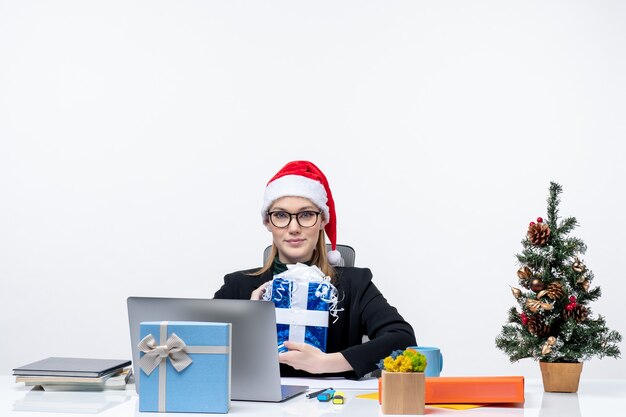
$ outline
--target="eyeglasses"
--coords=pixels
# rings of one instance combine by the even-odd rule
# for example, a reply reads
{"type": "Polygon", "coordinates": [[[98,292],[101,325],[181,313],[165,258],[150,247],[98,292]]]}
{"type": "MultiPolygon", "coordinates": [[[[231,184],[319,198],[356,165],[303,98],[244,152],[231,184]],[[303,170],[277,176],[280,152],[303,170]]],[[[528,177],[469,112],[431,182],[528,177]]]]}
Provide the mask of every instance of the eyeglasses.
{"type": "Polygon", "coordinates": [[[299,226],[306,228],[314,226],[318,222],[318,217],[322,212],[308,211],[304,211],[296,213],[291,213],[284,211],[273,211],[268,213],[269,218],[272,225],[278,228],[285,228],[289,226],[293,217],[295,217],[297,222],[299,226]]]}

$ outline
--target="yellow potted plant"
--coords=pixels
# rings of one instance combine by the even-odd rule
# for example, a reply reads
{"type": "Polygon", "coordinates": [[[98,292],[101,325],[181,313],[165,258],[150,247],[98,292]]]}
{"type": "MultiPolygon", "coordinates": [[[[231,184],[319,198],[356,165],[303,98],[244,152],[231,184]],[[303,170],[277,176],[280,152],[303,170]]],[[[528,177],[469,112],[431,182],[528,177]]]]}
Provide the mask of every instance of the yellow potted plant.
{"type": "Polygon", "coordinates": [[[382,369],[381,382],[381,405],[383,414],[424,414],[425,404],[425,378],[424,371],[427,365],[426,357],[422,354],[412,349],[393,351],[392,354],[381,361],[378,366],[382,369]]]}

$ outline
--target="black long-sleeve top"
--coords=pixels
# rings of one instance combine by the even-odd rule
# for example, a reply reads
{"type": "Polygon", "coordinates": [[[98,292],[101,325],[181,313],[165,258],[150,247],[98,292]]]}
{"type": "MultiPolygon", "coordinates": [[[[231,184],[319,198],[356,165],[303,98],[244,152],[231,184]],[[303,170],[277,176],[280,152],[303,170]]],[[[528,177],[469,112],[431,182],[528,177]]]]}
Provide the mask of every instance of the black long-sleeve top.
{"type": "MultiPolygon", "coordinates": [[[[390,305],[372,281],[372,273],[368,268],[345,267],[335,267],[336,275],[334,284],[337,288],[339,297],[337,322],[330,316],[326,349],[327,353],[341,352],[353,368],[354,371],[331,375],[352,378],[359,378],[376,369],[378,362],[393,351],[417,344],[412,326],[398,313],[396,308],[390,305]],[[363,335],[367,335],[371,339],[363,344],[363,335]]],[[[214,298],[225,299],[249,299],[252,292],[262,284],[272,279],[272,270],[258,276],[247,275],[255,269],[230,273],[224,277],[224,284],[215,294],[214,298]]],[[[281,364],[281,376],[312,376],[308,373],[296,370],[289,366],[281,364]]]]}

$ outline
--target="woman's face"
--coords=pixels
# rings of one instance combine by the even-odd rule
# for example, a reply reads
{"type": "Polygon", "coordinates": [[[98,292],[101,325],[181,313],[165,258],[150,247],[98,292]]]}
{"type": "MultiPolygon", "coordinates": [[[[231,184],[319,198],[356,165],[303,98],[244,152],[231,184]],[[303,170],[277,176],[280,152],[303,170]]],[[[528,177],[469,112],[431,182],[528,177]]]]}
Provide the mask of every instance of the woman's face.
{"type": "Polygon", "coordinates": [[[320,228],[321,230],[324,225],[322,214],[316,216],[311,213],[305,212],[311,212],[320,213],[319,208],[306,198],[298,197],[282,197],[274,202],[269,209],[269,213],[274,213],[272,218],[275,223],[286,222],[292,213],[291,220],[286,227],[276,227],[269,218],[266,223],[266,227],[272,233],[273,243],[276,247],[278,251],[280,261],[284,263],[290,264],[299,262],[303,263],[311,260],[318,241],[320,228]],[[312,223],[311,227],[304,227],[299,224],[296,217],[297,213],[305,213],[301,214],[300,223],[305,224],[312,223]],[[313,223],[315,217],[318,219],[313,223]]]}

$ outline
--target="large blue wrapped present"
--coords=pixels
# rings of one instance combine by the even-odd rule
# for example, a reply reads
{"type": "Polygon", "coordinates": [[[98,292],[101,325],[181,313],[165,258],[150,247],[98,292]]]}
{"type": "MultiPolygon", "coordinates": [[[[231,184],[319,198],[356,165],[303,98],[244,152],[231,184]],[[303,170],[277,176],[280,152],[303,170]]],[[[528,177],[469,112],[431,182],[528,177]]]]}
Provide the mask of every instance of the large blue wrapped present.
{"type": "Polygon", "coordinates": [[[288,270],[275,276],[263,297],[266,300],[273,301],[276,307],[277,337],[279,352],[287,351],[283,344],[287,341],[304,342],[316,347],[325,352],[329,319],[329,313],[337,318],[337,292],[335,288],[330,282],[330,278],[326,276],[315,266],[308,266],[304,264],[288,265],[288,270]]]}
{"type": "Polygon", "coordinates": [[[231,323],[167,321],[160,322],[140,322],[140,378],[139,393],[140,399],[139,410],[143,412],[187,412],[210,413],[227,413],[230,407],[231,367],[231,323]]]}

